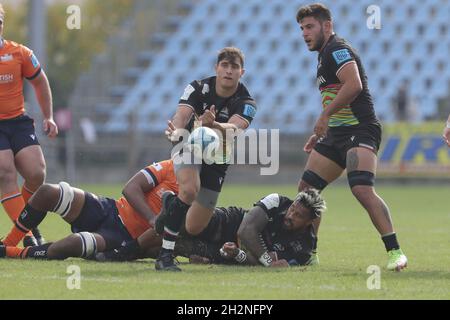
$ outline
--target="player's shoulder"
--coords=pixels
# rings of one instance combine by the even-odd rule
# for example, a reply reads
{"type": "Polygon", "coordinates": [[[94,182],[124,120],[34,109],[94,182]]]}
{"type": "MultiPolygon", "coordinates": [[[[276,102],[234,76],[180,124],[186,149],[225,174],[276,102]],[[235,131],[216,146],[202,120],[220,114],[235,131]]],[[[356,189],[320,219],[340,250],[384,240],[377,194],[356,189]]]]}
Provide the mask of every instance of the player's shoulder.
{"type": "Polygon", "coordinates": [[[14,51],[19,51],[21,50],[30,51],[30,49],[24,45],[11,40],[8,40],[4,39],[4,50],[11,52],[14,51]]]}
{"type": "Polygon", "coordinates": [[[170,160],[165,160],[157,162],[154,162],[147,167],[147,168],[158,171],[168,171],[173,170],[173,162],[170,158],[170,160]]]}
{"type": "Polygon", "coordinates": [[[340,50],[354,52],[354,50],[350,43],[346,40],[336,35],[334,35],[333,39],[330,41],[328,45],[324,48],[323,55],[332,55],[336,53],[336,52],[340,52],[340,50]]]}
{"type": "Polygon", "coordinates": [[[281,195],[277,193],[272,193],[262,198],[259,202],[260,203],[264,205],[267,210],[271,210],[276,208],[283,207],[288,204],[290,205],[293,202],[289,198],[281,195]]]}

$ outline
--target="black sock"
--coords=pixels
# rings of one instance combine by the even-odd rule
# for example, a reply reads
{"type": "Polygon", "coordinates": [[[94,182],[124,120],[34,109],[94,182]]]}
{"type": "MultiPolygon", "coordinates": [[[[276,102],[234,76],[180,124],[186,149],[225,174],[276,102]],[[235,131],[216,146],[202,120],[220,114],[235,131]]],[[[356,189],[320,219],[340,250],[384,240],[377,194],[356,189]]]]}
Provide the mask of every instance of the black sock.
{"type": "Polygon", "coordinates": [[[37,246],[29,247],[29,248],[26,252],[26,258],[42,259],[45,260],[49,259],[48,256],[48,250],[49,246],[53,243],[48,243],[46,244],[37,246]]]}
{"type": "Polygon", "coordinates": [[[169,215],[168,215],[163,234],[163,245],[160,253],[173,252],[175,242],[178,237],[181,227],[190,206],[182,201],[177,197],[175,197],[170,200],[169,206],[168,204],[169,215]]]}
{"type": "Polygon", "coordinates": [[[28,204],[26,204],[26,205],[19,216],[20,217],[16,220],[20,225],[15,224],[20,229],[24,229],[19,226],[21,225],[22,226],[29,230],[36,228],[43,220],[46,216],[47,212],[40,211],[35,209],[28,204]]]}
{"type": "Polygon", "coordinates": [[[384,243],[385,247],[387,251],[396,250],[400,248],[397,238],[395,233],[392,233],[381,237],[384,243]]]}

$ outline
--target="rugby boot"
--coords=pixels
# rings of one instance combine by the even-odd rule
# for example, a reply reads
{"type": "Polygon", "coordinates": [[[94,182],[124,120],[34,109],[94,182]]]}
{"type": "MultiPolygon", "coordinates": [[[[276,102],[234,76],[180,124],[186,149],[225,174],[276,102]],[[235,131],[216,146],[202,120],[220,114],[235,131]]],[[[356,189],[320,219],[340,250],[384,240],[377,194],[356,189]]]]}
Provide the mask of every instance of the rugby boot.
{"type": "Polygon", "coordinates": [[[182,271],[175,263],[175,259],[172,252],[165,252],[160,254],[159,258],[155,261],[155,269],[159,271],[168,271],[177,272],[182,271]]]}
{"type": "Polygon", "coordinates": [[[23,239],[23,246],[26,247],[31,247],[38,246],[38,243],[35,237],[33,236],[26,235],[23,239]]]}
{"type": "Polygon", "coordinates": [[[42,235],[41,234],[39,229],[38,228],[34,228],[33,230],[32,228],[32,233],[36,240],[38,244],[38,245],[42,245],[46,243],[46,241],[42,235]]]}
{"type": "Polygon", "coordinates": [[[392,250],[388,251],[388,260],[387,269],[389,270],[396,271],[400,271],[405,268],[407,267],[407,258],[404,254],[401,249],[394,249],[396,250],[392,250]]]}

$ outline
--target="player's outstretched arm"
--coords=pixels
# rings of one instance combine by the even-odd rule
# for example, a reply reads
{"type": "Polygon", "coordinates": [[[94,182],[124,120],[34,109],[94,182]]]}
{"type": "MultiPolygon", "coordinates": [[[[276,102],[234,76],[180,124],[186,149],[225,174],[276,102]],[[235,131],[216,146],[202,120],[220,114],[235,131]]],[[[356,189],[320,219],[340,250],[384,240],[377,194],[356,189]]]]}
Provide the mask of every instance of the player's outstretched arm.
{"type": "Polygon", "coordinates": [[[285,260],[275,260],[272,255],[268,252],[261,235],[262,232],[269,221],[269,218],[266,212],[259,206],[255,206],[245,215],[238,231],[238,237],[241,242],[241,246],[246,250],[248,254],[257,257],[258,261],[265,266],[268,267],[289,266],[285,260]]]}
{"type": "Polygon", "coordinates": [[[148,205],[145,196],[145,194],[151,191],[155,187],[147,179],[145,175],[140,170],[127,182],[122,192],[122,193],[131,206],[145,219],[153,226],[156,219],[156,215],[151,209],[148,205]]]}

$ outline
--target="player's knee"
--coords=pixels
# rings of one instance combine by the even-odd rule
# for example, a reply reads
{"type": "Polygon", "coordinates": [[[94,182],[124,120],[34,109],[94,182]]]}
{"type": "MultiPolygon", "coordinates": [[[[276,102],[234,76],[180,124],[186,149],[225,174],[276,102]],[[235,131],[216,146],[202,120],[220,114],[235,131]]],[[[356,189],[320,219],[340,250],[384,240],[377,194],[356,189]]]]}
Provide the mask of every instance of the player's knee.
{"type": "Polygon", "coordinates": [[[58,199],[52,211],[58,214],[63,218],[67,217],[66,216],[70,211],[74,197],[74,191],[72,187],[66,182],[61,182],[57,185],[58,189],[58,199]]]}
{"type": "Polygon", "coordinates": [[[37,188],[44,183],[46,175],[45,168],[45,167],[34,170],[25,177],[25,182],[28,187],[32,189],[36,189],[37,188]]]}
{"type": "Polygon", "coordinates": [[[53,211],[54,208],[59,200],[60,193],[58,185],[54,184],[43,184],[35,191],[33,195],[28,202],[32,207],[38,210],[47,211],[53,211]]]}
{"type": "Polygon", "coordinates": [[[198,235],[205,229],[206,225],[200,224],[191,224],[187,223],[185,227],[187,233],[192,236],[196,236],[198,235]]]}
{"type": "Polygon", "coordinates": [[[14,166],[9,165],[0,163],[0,180],[3,184],[12,183],[16,183],[17,177],[16,170],[14,166]]]}
{"type": "Polygon", "coordinates": [[[97,241],[94,234],[93,234],[89,232],[81,232],[73,234],[75,235],[73,236],[78,237],[78,243],[79,247],[81,250],[79,251],[80,255],[79,256],[83,258],[89,258],[93,256],[97,253],[98,250],[97,241]]]}
{"type": "Polygon", "coordinates": [[[298,187],[299,191],[303,191],[304,190],[312,187],[320,191],[324,189],[325,189],[328,184],[328,182],[316,173],[310,170],[306,170],[303,175],[298,187]]]}
{"type": "Polygon", "coordinates": [[[352,171],[347,174],[349,186],[353,190],[355,186],[374,186],[375,178],[375,177],[374,173],[367,171],[352,171]]]}
{"type": "Polygon", "coordinates": [[[189,185],[182,187],[184,188],[180,188],[179,195],[180,199],[186,203],[192,203],[196,198],[199,192],[200,188],[194,184],[190,185],[189,185]]]}

